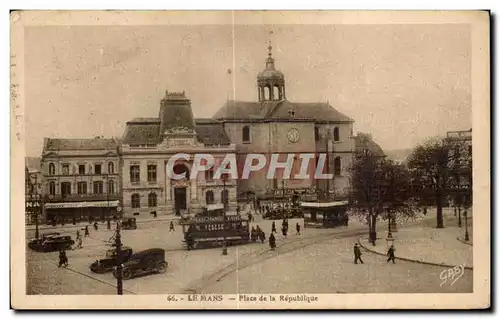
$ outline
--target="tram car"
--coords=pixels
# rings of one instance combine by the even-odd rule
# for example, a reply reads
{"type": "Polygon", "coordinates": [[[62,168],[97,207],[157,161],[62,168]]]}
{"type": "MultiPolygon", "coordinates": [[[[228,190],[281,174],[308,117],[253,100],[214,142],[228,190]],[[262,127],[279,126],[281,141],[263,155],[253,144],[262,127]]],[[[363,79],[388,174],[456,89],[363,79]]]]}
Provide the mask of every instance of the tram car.
{"type": "Polygon", "coordinates": [[[200,248],[213,247],[221,247],[224,241],[225,241],[227,245],[244,244],[250,241],[249,221],[238,215],[233,215],[231,216],[222,216],[210,217],[206,216],[196,217],[181,223],[184,235],[184,241],[188,250],[200,248]]]}
{"type": "Polygon", "coordinates": [[[301,202],[301,208],[303,209],[304,219],[304,227],[309,228],[331,228],[348,225],[348,216],[347,212],[348,206],[348,201],[335,201],[333,202],[301,202]]]}

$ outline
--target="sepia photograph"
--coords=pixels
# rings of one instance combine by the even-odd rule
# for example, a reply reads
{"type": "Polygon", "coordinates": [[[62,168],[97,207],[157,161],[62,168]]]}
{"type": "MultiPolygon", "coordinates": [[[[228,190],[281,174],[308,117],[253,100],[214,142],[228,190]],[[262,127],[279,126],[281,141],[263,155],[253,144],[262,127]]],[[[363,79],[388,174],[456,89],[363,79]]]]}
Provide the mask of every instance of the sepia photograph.
{"type": "Polygon", "coordinates": [[[483,309],[490,306],[490,17],[487,11],[81,11],[12,11],[11,16],[10,86],[11,94],[11,301],[15,309],[390,309],[483,309]]]}

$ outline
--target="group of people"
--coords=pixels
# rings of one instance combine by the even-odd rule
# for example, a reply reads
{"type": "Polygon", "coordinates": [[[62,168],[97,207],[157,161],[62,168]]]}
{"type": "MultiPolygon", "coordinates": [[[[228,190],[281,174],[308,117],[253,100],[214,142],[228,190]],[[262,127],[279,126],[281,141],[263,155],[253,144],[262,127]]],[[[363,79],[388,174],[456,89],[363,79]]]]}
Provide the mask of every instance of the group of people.
{"type": "Polygon", "coordinates": [[[250,237],[251,235],[251,240],[254,244],[258,238],[263,244],[266,238],[264,231],[257,225],[258,226],[254,227],[252,225],[250,237]]]}
{"type": "MultiPolygon", "coordinates": [[[[269,239],[269,244],[272,251],[276,248],[276,239],[273,233],[277,233],[276,226],[276,222],[274,221],[273,220],[271,228],[272,226],[271,233],[269,239]]],[[[281,229],[283,237],[287,238],[288,230],[289,226],[288,219],[284,218],[282,222],[281,229]]],[[[299,223],[297,221],[296,226],[296,234],[299,235],[301,234],[301,227],[299,223]]]]}
{"type": "MultiPolygon", "coordinates": [[[[361,252],[360,247],[357,242],[356,244],[355,242],[354,249],[354,263],[356,264],[359,262],[358,261],[362,264],[364,263],[361,258],[362,253],[361,252]]],[[[388,256],[387,262],[388,264],[391,260],[394,265],[395,263],[395,249],[394,245],[391,245],[388,250],[386,255],[388,256]]]]}

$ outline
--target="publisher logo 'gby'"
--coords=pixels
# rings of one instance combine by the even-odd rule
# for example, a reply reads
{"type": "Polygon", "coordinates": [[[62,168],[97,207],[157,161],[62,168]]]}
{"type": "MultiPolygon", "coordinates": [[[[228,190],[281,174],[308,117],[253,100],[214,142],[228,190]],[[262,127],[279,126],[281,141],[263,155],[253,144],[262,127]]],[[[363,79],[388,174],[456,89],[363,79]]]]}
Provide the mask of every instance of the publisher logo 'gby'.
{"type": "Polygon", "coordinates": [[[230,179],[248,179],[251,173],[266,170],[266,178],[270,179],[274,179],[277,171],[281,169],[283,179],[310,179],[312,173],[315,179],[332,179],[334,174],[326,173],[322,173],[325,169],[327,160],[327,154],[302,153],[298,154],[291,153],[285,154],[271,154],[269,157],[264,154],[247,154],[244,159],[240,177],[238,174],[236,154],[228,154],[220,161],[216,164],[215,158],[209,154],[199,154],[193,155],[182,153],[178,153],[171,157],[167,163],[167,174],[171,179],[180,180],[186,178],[186,172],[180,173],[175,173],[173,169],[177,161],[189,161],[193,160],[192,173],[188,175],[190,179],[196,179],[198,173],[210,170],[214,170],[214,179],[221,179],[222,176],[226,176],[230,179]],[[312,166],[313,160],[317,157],[316,165],[312,166]]]}

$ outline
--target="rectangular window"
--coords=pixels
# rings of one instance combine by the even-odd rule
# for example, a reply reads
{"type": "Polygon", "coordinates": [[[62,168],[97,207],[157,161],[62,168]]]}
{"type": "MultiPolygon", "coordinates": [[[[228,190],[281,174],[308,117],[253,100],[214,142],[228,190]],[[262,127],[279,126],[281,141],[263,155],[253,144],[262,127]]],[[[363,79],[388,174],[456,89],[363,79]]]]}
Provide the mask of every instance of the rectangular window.
{"type": "Polygon", "coordinates": [[[95,181],[93,184],[94,188],[93,186],[93,193],[96,194],[102,194],[103,192],[103,182],[101,181],[95,181]]]}
{"type": "Polygon", "coordinates": [[[71,182],[61,182],[61,193],[63,197],[67,195],[71,195],[71,182]]]}
{"type": "Polygon", "coordinates": [[[101,170],[102,170],[101,164],[95,164],[95,174],[102,174],[101,170]]]}
{"type": "Polygon", "coordinates": [[[130,182],[133,183],[140,183],[140,166],[138,165],[131,165],[130,168],[130,182]]]}
{"type": "Polygon", "coordinates": [[[77,193],[80,194],[87,194],[87,183],[85,182],[78,182],[77,187],[77,193]]]}
{"type": "Polygon", "coordinates": [[[79,175],[85,175],[85,165],[79,165],[78,169],[79,171],[79,175]]]}
{"type": "Polygon", "coordinates": [[[211,168],[206,171],[205,172],[205,180],[208,181],[213,181],[214,177],[214,173],[213,168],[211,168]]]}
{"type": "Polygon", "coordinates": [[[157,180],[157,166],[155,165],[149,165],[147,166],[148,174],[148,182],[156,182],[157,180]]]}
{"type": "Polygon", "coordinates": [[[62,167],[63,175],[69,175],[69,164],[63,164],[62,167]]]}

